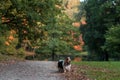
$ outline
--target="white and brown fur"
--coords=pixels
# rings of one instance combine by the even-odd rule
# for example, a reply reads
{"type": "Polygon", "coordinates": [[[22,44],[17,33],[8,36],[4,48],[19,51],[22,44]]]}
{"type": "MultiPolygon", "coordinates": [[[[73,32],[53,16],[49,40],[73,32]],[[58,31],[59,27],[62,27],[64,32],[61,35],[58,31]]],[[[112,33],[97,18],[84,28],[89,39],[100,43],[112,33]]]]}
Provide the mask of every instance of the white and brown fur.
{"type": "Polygon", "coordinates": [[[68,57],[64,60],[59,60],[58,63],[58,68],[59,72],[69,72],[71,69],[71,61],[70,57],[68,57]]]}

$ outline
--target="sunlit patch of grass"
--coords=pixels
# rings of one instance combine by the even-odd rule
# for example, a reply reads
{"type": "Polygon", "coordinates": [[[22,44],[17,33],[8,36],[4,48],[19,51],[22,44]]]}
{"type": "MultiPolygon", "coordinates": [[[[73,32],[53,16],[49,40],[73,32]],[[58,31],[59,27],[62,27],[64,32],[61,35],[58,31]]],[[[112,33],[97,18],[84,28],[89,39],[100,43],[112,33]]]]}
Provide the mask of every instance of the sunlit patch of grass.
{"type": "Polygon", "coordinates": [[[88,77],[92,80],[120,80],[120,62],[111,62],[113,61],[107,62],[91,62],[93,61],[86,62],[82,61],[80,62],[73,62],[74,65],[78,65],[79,67],[80,72],[82,72],[88,77]]]}
{"type": "Polygon", "coordinates": [[[18,61],[23,60],[25,59],[14,56],[4,55],[0,54],[0,62],[4,62],[13,60],[18,61]]]}
{"type": "Polygon", "coordinates": [[[9,56],[5,56],[1,54],[0,55],[0,61],[7,61],[9,58],[9,56]]]}

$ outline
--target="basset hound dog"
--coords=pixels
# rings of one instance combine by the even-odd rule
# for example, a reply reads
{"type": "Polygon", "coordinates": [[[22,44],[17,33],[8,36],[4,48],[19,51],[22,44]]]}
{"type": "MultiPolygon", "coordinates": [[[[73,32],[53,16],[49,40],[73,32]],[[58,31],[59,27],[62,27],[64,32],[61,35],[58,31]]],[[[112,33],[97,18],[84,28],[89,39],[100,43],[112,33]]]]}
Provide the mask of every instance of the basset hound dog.
{"type": "Polygon", "coordinates": [[[58,63],[58,71],[61,72],[67,72],[71,71],[71,61],[70,57],[68,57],[64,60],[59,60],[58,63]]]}

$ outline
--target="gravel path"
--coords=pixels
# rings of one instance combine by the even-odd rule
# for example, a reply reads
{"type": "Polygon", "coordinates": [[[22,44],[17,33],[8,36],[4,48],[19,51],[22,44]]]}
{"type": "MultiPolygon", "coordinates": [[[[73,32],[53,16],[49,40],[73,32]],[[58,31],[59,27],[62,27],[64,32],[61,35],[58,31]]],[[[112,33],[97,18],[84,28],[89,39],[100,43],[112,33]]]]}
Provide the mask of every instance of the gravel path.
{"type": "Polygon", "coordinates": [[[4,65],[6,64],[0,64],[0,80],[65,80],[65,79],[62,75],[62,74],[57,72],[57,67],[56,62],[48,61],[22,61],[24,62],[20,62],[8,64],[4,65]]]}

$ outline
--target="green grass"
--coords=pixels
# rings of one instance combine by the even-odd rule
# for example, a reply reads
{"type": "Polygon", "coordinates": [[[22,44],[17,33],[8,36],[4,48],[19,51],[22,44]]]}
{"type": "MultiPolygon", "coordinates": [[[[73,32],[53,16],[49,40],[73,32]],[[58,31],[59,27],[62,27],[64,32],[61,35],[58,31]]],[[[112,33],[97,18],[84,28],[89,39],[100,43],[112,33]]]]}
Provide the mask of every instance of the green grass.
{"type": "Polygon", "coordinates": [[[93,61],[86,62],[83,61],[79,62],[74,62],[72,63],[79,66],[79,71],[83,73],[89,78],[91,79],[89,80],[120,80],[120,62],[111,62],[113,61],[107,62],[91,62],[93,61]]]}
{"type": "Polygon", "coordinates": [[[0,62],[2,62],[14,60],[24,60],[24,58],[14,56],[4,55],[0,54],[0,62]]]}

